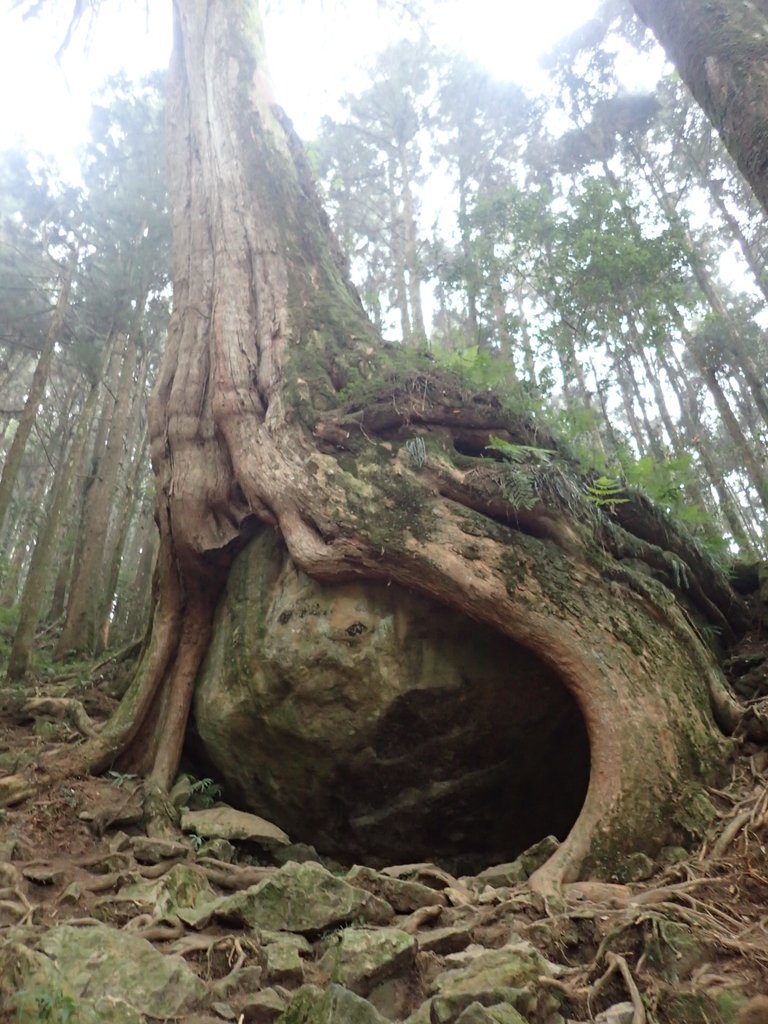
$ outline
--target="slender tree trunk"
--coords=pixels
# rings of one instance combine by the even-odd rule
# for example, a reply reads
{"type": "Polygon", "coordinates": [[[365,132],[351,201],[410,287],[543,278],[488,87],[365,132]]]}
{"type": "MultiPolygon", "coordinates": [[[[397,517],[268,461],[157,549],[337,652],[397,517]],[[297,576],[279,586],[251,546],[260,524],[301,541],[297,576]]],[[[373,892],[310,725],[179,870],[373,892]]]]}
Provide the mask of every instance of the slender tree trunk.
{"type": "Polygon", "coordinates": [[[627,373],[624,361],[614,354],[613,359],[614,370],[622,398],[622,410],[625,416],[638,453],[641,458],[648,453],[651,443],[650,437],[642,428],[635,409],[635,400],[636,396],[632,385],[631,372],[627,373]]]}
{"type": "Polygon", "coordinates": [[[464,166],[464,157],[459,155],[458,199],[459,203],[458,220],[461,242],[461,248],[464,265],[464,273],[468,334],[467,342],[469,346],[486,347],[486,341],[480,335],[478,304],[479,288],[477,269],[472,249],[472,244],[468,205],[468,176],[464,166]]]}
{"type": "MultiPolygon", "coordinates": [[[[98,474],[98,468],[104,453],[109,431],[113,418],[122,365],[125,353],[126,338],[124,334],[119,334],[113,327],[105,340],[103,361],[105,367],[101,377],[98,408],[95,413],[91,432],[92,436],[80,469],[80,480],[73,502],[74,513],[72,517],[73,535],[68,539],[69,555],[67,561],[73,573],[82,563],[88,539],[84,524],[87,496],[98,474]]],[[[57,621],[66,615],[69,593],[73,580],[71,575],[64,577],[60,571],[54,590],[54,604],[58,604],[59,596],[66,601],[54,620],[57,621]]]]}
{"type": "Polygon", "coordinates": [[[20,583],[27,555],[26,544],[19,538],[15,545],[11,548],[6,567],[2,587],[0,591],[0,608],[9,608],[16,604],[20,587],[20,583]]]}
{"type": "Polygon", "coordinates": [[[75,529],[73,525],[65,524],[63,535],[57,554],[58,570],[55,575],[49,607],[44,617],[49,626],[63,622],[66,611],[68,591],[71,578],[75,551],[75,529]]]}
{"type": "Polygon", "coordinates": [[[709,486],[715,490],[718,500],[714,513],[722,517],[733,538],[746,556],[755,552],[753,544],[745,531],[745,526],[732,494],[726,483],[722,472],[717,465],[706,428],[692,411],[696,409],[697,402],[688,378],[676,358],[672,348],[659,353],[659,361],[680,408],[680,417],[686,437],[684,448],[696,452],[704,470],[709,486]]]}
{"type": "Polygon", "coordinates": [[[764,208],[768,213],[768,11],[765,0],[738,2],[728,0],[632,0],[635,10],[656,35],[696,100],[719,132],[726,147],[764,208]]]}
{"type": "Polygon", "coordinates": [[[105,449],[114,414],[114,407],[119,389],[119,385],[127,340],[125,335],[119,334],[113,327],[105,341],[105,368],[101,393],[101,405],[92,444],[90,460],[93,471],[88,476],[93,476],[105,449]]]}
{"type": "Polygon", "coordinates": [[[394,157],[388,163],[388,175],[391,233],[392,275],[394,283],[395,302],[400,314],[401,333],[404,345],[410,344],[412,333],[412,327],[409,309],[406,275],[405,231],[397,194],[396,182],[397,178],[394,157]]]}
{"type": "Polygon", "coordinates": [[[0,607],[12,607],[16,602],[23,583],[29,560],[29,556],[35,537],[40,510],[44,505],[46,493],[49,485],[50,473],[47,465],[26,482],[26,494],[20,499],[18,520],[10,536],[10,546],[11,554],[0,593],[0,607]]]}
{"type": "MultiPolygon", "coordinates": [[[[634,352],[642,364],[645,377],[653,392],[655,403],[668,437],[669,443],[674,454],[679,457],[687,451],[668,406],[667,399],[657,371],[651,364],[638,326],[631,311],[624,309],[624,315],[628,325],[628,330],[634,352]]],[[[693,502],[705,511],[709,511],[709,505],[703,493],[698,480],[693,477],[686,482],[686,490],[693,502]]],[[[706,531],[710,536],[714,536],[712,526],[707,524],[706,531]]]]}
{"type": "Polygon", "coordinates": [[[489,271],[488,288],[491,310],[496,329],[495,336],[498,348],[497,353],[511,369],[513,377],[517,381],[518,376],[514,361],[513,344],[513,338],[509,326],[506,304],[507,299],[501,278],[500,269],[496,266],[492,266],[489,271]]]}
{"type": "Polygon", "coordinates": [[[18,425],[0,476],[0,529],[5,522],[24,453],[42,399],[49,374],[55,346],[60,337],[69,299],[71,285],[77,261],[76,252],[62,274],[58,298],[52,314],[51,320],[44,344],[37,362],[23,410],[20,415],[18,425]]]}
{"type": "Polygon", "coordinates": [[[118,644],[134,640],[144,634],[150,610],[151,583],[157,548],[157,530],[150,508],[142,507],[134,527],[122,568],[123,579],[118,591],[118,598],[115,611],[115,626],[118,644]]]}
{"type": "Polygon", "coordinates": [[[696,281],[710,308],[717,318],[725,343],[723,356],[734,368],[743,372],[747,385],[765,426],[768,426],[768,401],[763,384],[751,358],[741,342],[738,330],[734,325],[716,284],[712,279],[700,254],[688,226],[680,216],[671,198],[665,191],[651,160],[646,157],[645,161],[659,203],[669,223],[679,231],[684,243],[688,263],[696,281]]]}
{"type": "Polygon", "coordinates": [[[757,287],[768,303],[768,276],[764,262],[742,229],[737,219],[728,207],[723,197],[721,189],[716,187],[710,176],[699,169],[700,179],[706,183],[710,199],[720,214],[725,225],[733,238],[737,243],[757,287]]]}
{"type": "Polygon", "coordinates": [[[138,482],[145,472],[144,460],[147,454],[148,436],[146,421],[146,398],[145,385],[149,362],[149,353],[145,351],[138,369],[123,441],[119,448],[121,453],[115,478],[112,502],[113,508],[103,552],[104,583],[95,606],[96,626],[96,654],[104,650],[119,572],[121,555],[126,539],[126,533],[135,508],[138,482]]]}
{"type": "Polygon", "coordinates": [[[765,538],[765,534],[761,524],[756,523],[754,515],[748,513],[752,508],[752,499],[746,488],[737,490],[726,482],[724,488],[729,496],[731,505],[736,511],[742,526],[742,530],[746,531],[744,550],[748,554],[752,551],[759,557],[765,558],[768,548],[765,538]]]}
{"type": "Polygon", "coordinates": [[[98,395],[98,385],[94,384],[91,388],[79,418],[67,457],[63,459],[53,485],[48,512],[44,525],[38,536],[32,556],[29,569],[19,603],[19,619],[12,646],[7,671],[7,678],[13,682],[23,679],[29,667],[35,631],[39,622],[52,569],[58,535],[74,490],[75,478],[81,464],[98,395]]]}
{"type": "Polygon", "coordinates": [[[404,253],[408,279],[408,296],[410,307],[412,330],[411,344],[422,347],[427,343],[421,296],[421,277],[418,254],[418,233],[415,212],[415,208],[408,157],[403,145],[398,150],[402,185],[403,207],[404,253]]]}
{"type": "Polygon", "coordinates": [[[648,403],[640,387],[632,360],[632,351],[629,347],[623,357],[618,360],[621,369],[616,372],[624,372],[640,413],[644,429],[644,433],[648,440],[648,448],[650,453],[657,462],[662,463],[666,460],[667,454],[661,431],[657,423],[652,421],[649,414],[648,403]]]}
{"type": "MultiPolygon", "coordinates": [[[[587,385],[587,380],[580,356],[573,341],[570,337],[567,343],[558,345],[557,352],[563,378],[564,393],[573,399],[576,404],[594,413],[593,397],[587,385]]],[[[605,453],[605,448],[599,432],[596,428],[591,432],[592,442],[596,450],[605,453]]],[[[604,400],[599,382],[592,366],[588,364],[594,376],[601,411],[605,413],[604,400]]],[[[612,438],[614,437],[613,430],[606,414],[604,419],[612,438]]]]}
{"type": "Polygon", "coordinates": [[[529,326],[529,322],[525,312],[523,287],[519,279],[515,279],[513,290],[520,326],[520,337],[524,370],[527,381],[534,389],[538,387],[538,382],[535,364],[535,359],[529,326]]]}
{"type": "Polygon", "coordinates": [[[588,387],[580,353],[577,350],[573,338],[569,337],[557,346],[557,353],[560,363],[563,380],[563,390],[566,395],[574,395],[577,401],[588,408],[592,409],[592,398],[588,387]]]}
{"type": "Polygon", "coordinates": [[[70,590],[66,619],[56,647],[56,656],[60,658],[70,651],[95,651],[98,640],[98,615],[104,584],[105,553],[113,501],[135,387],[135,372],[139,354],[136,341],[128,337],[121,371],[119,388],[106,446],[86,495],[81,530],[85,539],[70,590]]]}
{"type": "Polygon", "coordinates": [[[115,598],[123,555],[127,539],[130,522],[135,513],[139,497],[139,485],[146,471],[145,460],[148,449],[148,438],[146,432],[137,446],[133,465],[130,469],[130,479],[122,494],[112,540],[108,546],[109,554],[109,561],[105,562],[106,568],[102,604],[98,612],[100,623],[98,632],[97,653],[105,650],[109,644],[112,608],[115,598]]]}
{"type": "Polygon", "coordinates": [[[735,450],[760,500],[763,509],[768,513],[768,478],[756,454],[744,433],[733,411],[714,370],[709,366],[697,342],[686,329],[678,312],[677,319],[679,328],[693,360],[713,399],[721,420],[732,441],[735,450]]]}
{"type": "Polygon", "coordinates": [[[635,331],[636,342],[634,350],[642,365],[646,381],[650,384],[654,396],[654,400],[666,432],[671,449],[677,455],[681,454],[684,449],[677,429],[669,410],[664,392],[657,375],[651,365],[641,340],[635,331]]]}

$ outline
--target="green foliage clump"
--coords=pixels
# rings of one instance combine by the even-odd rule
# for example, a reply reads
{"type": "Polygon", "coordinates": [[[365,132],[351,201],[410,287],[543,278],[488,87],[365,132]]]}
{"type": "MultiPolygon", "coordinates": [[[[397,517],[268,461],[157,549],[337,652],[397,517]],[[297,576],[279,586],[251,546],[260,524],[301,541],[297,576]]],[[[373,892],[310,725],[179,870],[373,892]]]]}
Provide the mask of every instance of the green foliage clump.
{"type": "Polygon", "coordinates": [[[208,776],[194,781],[191,786],[191,793],[189,801],[189,805],[190,809],[200,810],[212,807],[222,797],[222,787],[208,776]]]}
{"type": "Polygon", "coordinates": [[[522,444],[514,444],[492,435],[487,449],[501,454],[502,459],[493,472],[494,479],[502,495],[512,508],[521,511],[530,509],[540,502],[546,506],[563,510],[574,520],[593,521],[595,511],[586,500],[577,478],[571,470],[556,461],[558,454],[555,450],[522,444]]]}
{"type": "Polygon", "coordinates": [[[18,623],[18,608],[12,608],[0,607],[0,661],[5,661],[9,657],[12,643],[18,623]]]}
{"type": "Polygon", "coordinates": [[[549,463],[556,454],[554,450],[535,447],[530,445],[514,444],[492,435],[490,439],[490,444],[486,447],[501,454],[506,461],[519,464],[524,463],[549,463]]]}
{"type": "Polygon", "coordinates": [[[11,1019],[14,1024],[97,1024],[97,1019],[93,1010],[78,1003],[71,997],[57,990],[21,989],[12,997],[11,1008],[14,1015],[11,1019]]]}

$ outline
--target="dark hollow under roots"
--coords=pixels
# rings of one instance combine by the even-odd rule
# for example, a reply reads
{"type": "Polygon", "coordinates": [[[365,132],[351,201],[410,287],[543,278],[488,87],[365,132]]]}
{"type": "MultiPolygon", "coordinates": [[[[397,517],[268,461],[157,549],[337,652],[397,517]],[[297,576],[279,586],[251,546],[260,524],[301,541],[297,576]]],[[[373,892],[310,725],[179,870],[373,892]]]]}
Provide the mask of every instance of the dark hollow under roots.
{"type": "Polygon", "coordinates": [[[470,695],[461,691],[426,692],[415,690],[399,699],[379,725],[373,744],[337,783],[345,827],[323,840],[328,852],[344,860],[356,859],[376,864],[431,860],[459,873],[474,873],[491,864],[508,861],[548,834],[564,840],[579,815],[588,787],[590,763],[588,733],[575,701],[554,674],[530,654],[509,641],[509,685],[501,688],[496,680],[474,680],[470,695]]]}
{"type": "MultiPolygon", "coordinates": [[[[226,796],[232,803],[260,814],[284,828],[293,840],[311,844],[321,853],[347,864],[361,862],[375,866],[429,860],[457,873],[475,873],[489,865],[509,861],[546,835],[565,839],[580,813],[589,783],[590,749],[586,726],[576,702],[555,673],[530,651],[488,629],[469,623],[470,643],[487,646],[488,657],[466,659],[475,669],[448,685],[409,689],[397,697],[342,761],[330,762],[335,737],[313,734],[314,749],[278,726],[271,732],[257,714],[246,724],[241,703],[237,715],[241,739],[232,741],[249,759],[244,747],[259,751],[260,769],[227,779],[226,796]],[[478,675],[477,664],[485,664],[488,669],[478,675]]],[[[187,751],[198,764],[197,772],[222,776],[215,764],[209,763],[194,725],[187,751]]],[[[285,712],[280,718],[309,713],[291,699],[291,681],[281,676],[285,712]]]]}

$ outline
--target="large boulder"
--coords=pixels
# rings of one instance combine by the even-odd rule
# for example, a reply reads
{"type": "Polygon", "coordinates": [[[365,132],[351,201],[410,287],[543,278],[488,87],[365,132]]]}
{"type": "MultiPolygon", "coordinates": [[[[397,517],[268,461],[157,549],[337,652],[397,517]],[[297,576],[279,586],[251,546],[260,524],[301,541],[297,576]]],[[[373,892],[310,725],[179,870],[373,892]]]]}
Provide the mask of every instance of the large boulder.
{"type": "Polygon", "coordinates": [[[584,798],[589,774],[589,740],[576,704],[553,671],[524,648],[456,612],[393,585],[351,582],[332,586],[313,581],[295,567],[270,531],[252,541],[236,560],[218,614],[214,638],[197,687],[194,709],[195,724],[207,755],[226,784],[229,799],[279,825],[295,839],[313,843],[322,854],[377,863],[438,858],[467,872],[510,859],[549,832],[563,838],[575,820],[584,798]]]}

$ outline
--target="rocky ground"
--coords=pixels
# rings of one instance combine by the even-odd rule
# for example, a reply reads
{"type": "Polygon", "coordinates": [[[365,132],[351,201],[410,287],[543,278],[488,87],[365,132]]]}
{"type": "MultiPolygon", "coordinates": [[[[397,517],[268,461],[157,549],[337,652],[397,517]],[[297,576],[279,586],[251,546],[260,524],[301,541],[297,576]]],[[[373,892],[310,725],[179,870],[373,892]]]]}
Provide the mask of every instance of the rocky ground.
{"type": "MultiPolygon", "coordinates": [[[[729,780],[711,794],[718,814],[706,844],[694,853],[668,847],[654,863],[640,853],[627,858],[624,875],[609,882],[577,882],[546,900],[526,886],[526,877],[552,850],[547,839],[510,864],[492,865],[476,876],[456,878],[435,864],[396,865],[378,870],[329,862],[257,818],[211,805],[218,794],[211,784],[181,777],[173,797],[183,812],[177,839],[150,839],[141,831],[139,780],[117,774],[58,782],[40,797],[0,813],[0,1020],[25,1024],[132,1024],[161,1021],[307,1024],[337,1022],[356,1024],[558,1024],[596,1020],[609,1024],[768,1024],[768,990],[768,751],[736,743],[729,780]]],[[[71,681],[60,685],[61,701],[45,699],[29,706],[29,694],[0,694],[0,769],[11,772],[30,762],[42,763],[48,747],[79,738],[71,681]]],[[[754,698],[766,673],[761,646],[754,643],[730,668],[754,698]]],[[[112,705],[100,686],[76,683],[78,700],[92,719],[104,718],[112,705]]]]}

